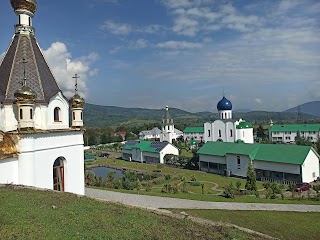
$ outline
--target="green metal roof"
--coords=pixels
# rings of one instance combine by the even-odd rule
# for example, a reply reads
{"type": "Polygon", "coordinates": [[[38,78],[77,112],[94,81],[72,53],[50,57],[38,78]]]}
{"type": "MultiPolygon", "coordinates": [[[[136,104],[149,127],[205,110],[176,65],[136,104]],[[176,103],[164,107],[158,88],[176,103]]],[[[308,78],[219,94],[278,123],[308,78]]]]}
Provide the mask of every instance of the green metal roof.
{"type": "Polygon", "coordinates": [[[244,121],[242,122],[240,122],[236,127],[236,129],[244,129],[253,128],[253,125],[251,123],[244,121]]]}
{"type": "Polygon", "coordinates": [[[225,156],[227,152],[229,152],[234,146],[234,144],[233,143],[225,142],[213,142],[209,141],[201,147],[198,151],[197,153],[199,154],[212,155],[221,156],[225,156]]]}
{"type": "Polygon", "coordinates": [[[305,131],[303,132],[316,131],[320,131],[320,124],[286,124],[282,125],[276,125],[270,126],[269,130],[273,132],[282,132],[284,131],[289,132],[294,132],[301,131],[299,132],[305,131]]]}
{"type": "Polygon", "coordinates": [[[156,148],[152,148],[151,146],[152,142],[150,141],[139,141],[141,142],[133,146],[134,149],[137,148],[144,152],[154,152],[158,153],[159,151],[158,152],[156,148]]]}
{"type": "Polygon", "coordinates": [[[311,146],[286,145],[278,144],[255,144],[237,143],[215,142],[207,142],[203,147],[199,149],[198,153],[200,154],[220,156],[224,156],[227,154],[231,154],[248,155],[252,160],[257,161],[264,161],[273,162],[302,165],[304,163],[305,159],[310,151],[311,150],[315,152],[311,146]]]}
{"type": "Polygon", "coordinates": [[[186,127],[183,132],[186,133],[204,133],[204,127],[186,127]]]}

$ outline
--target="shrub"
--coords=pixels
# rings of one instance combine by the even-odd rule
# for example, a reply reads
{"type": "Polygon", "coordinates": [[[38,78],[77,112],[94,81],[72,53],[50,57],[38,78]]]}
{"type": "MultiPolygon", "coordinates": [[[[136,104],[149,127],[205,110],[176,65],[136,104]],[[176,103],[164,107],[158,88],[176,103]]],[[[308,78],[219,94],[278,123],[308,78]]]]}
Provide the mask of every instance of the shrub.
{"type": "Polygon", "coordinates": [[[178,185],[176,182],[173,186],[173,193],[176,193],[174,194],[178,193],[178,188],[179,190],[178,185]]]}
{"type": "Polygon", "coordinates": [[[224,189],[223,196],[227,198],[235,198],[234,191],[235,191],[232,181],[230,184],[224,187],[224,189]]]}
{"type": "Polygon", "coordinates": [[[152,189],[152,183],[150,182],[148,182],[146,186],[146,189],[144,189],[148,192],[150,192],[152,189]]]}
{"type": "Polygon", "coordinates": [[[201,186],[201,183],[197,181],[191,181],[190,184],[192,186],[201,186]]]}
{"type": "Polygon", "coordinates": [[[171,179],[171,175],[170,174],[166,174],[168,175],[165,175],[165,180],[168,181],[171,179]]]}
{"type": "Polygon", "coordinates": [[[238,192],[240,192],[241,182],[238,180],[236,183],[236,187],[238,192]]]}
{"type": "Polygon", "coordinates": [[[191,177],[191,181],[197,181],[195,176],[193,174],[191,177]]]}

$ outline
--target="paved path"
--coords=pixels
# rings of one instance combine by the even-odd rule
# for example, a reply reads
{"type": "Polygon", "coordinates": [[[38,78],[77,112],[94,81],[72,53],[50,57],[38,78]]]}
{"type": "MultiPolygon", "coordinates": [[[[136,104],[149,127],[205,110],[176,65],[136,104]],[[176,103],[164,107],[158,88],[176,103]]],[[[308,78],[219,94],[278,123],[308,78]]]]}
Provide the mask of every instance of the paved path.
{"type": "Polygon", "coordinates": [[[151,209],[159,209],[163,208],[168,209],[174,208],[181,209],[213,209],[236,210],[255,210],[278,211],[305,212],[320,212],[320,205],[311,205],[289,204],[275,204],[253,203],[244,203],[222,202],[208,202],[174,198],[152,196],[148,196],[135,194],[129,194],[96,189],[86,188],[86,196],[89,197],[107,201],[122,203],[122,204],[151,209]]]}

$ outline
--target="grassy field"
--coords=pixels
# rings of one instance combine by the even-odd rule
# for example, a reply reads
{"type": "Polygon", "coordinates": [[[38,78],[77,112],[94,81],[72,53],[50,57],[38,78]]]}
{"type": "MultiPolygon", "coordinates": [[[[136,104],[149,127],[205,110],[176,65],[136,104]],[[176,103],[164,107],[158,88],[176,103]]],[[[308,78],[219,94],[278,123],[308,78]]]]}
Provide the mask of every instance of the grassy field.
{"type": "MultiPolygon", "coordinates": [[[[185,212],[190,215],[215,221],[218,221],[235,224],[239,226],[245,227],[281,239],[295,240],[308,239],[319,239],[320,233],[320,224],[319,226],[320,213],[306,213],[263,211],[234,211],[212,210],[183,210],[185,212]]],[[[173,210],[179,214],[182,210],[173,210]]]]}
{"type": "Polygon", "coordinates": [[[254,239],[252,236],[231,228],[202,226],[188,220],[180,220],[166,216],[162,216],[136,208],[130,208],[120,205],[100,202],[83,197],[78,197],[72,194],[49,191],[38,191],[27,189],[17,189],[0,187],[0,233],[1,239],[176,239],[241,239],[254,239]]]}
{"type": "MultiPolygon", "coordinates": [[[[93,163],[113,166],[153,172],[154,171],[161,170],[161,174],[167,174],[185,176],[188,182],[191,180],[191,176],[194,175],[197,181],[205,184],[204,191],[205,194],[201,194],[202,192],[201,186],[195,187],[188,185],[188,190],[192,193],[184,193],[180,192],[176,194],[172,193],[162,193],[161,191],[164,184],[154,185],[151,192],[133,190],[129,191],[121,189],[120,190],[110,189],[109,190],[129,193],[159,196],[205,201],[226,202],[235,202],[258,203],[269,203],[292,204],[305,204],[316,205],[320,204],[320,201],[314,201],[305,199],[293,199],[290,197],[285,197],[284,201],[280,197],[276,199],[265,199],[264,197],[258,198],[254,196],[238,196],[234,199],[225,198],[222,196],[215,195],[223,190],[223,187],[231,183],[232,182],[234,186],[237,181],[241,181],[241,188],[244,188],[246,181],[242,179],[217,175],[199,171],[174,168],[163,165],[161,169],[158,169],[156,165],[133,162],[110,158],[100,158],[93,163]],[[217,188],[212,189],[213,183],[218,184],[217,188]]],[[[262,183],[258,182],[257,185],[260,190],[263,188],[262,183]]],[[[172,180],[167,183],[173,184],[180,181],[178,180],[172,180]]],[[[260,191],[260,195],[264,193],[264,191],[260,191]]]]}

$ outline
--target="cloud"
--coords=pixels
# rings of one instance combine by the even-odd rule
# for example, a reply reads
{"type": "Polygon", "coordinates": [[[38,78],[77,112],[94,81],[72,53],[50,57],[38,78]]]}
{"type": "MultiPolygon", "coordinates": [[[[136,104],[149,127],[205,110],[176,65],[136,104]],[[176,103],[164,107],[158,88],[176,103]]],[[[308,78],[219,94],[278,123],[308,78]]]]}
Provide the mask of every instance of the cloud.
{"type": "Polygon", "coordinates": [[[254,101],[258,104],[262,104],[262,100],[260,98],[256,98],[254,101]]]}
{"type": "Polygon", "coordinates": [[[196,43],[184,41],[168,41],[164,42],[156,44],[156,47],[160,48],[177,49],[193,49],[200,48],[203,46],[199,43],[196,43]]]}
{"type": "Polygon", "coordinates": [[[149,44],[148,40],[143,39],[140,39],[136,40],[137,41],[131,43],[129,47],[129,48],[134,49],[138,49],[145,48],[149,46],[149,44]]]}
{"type": "Polygon", "coordinates": [[[116,35],[126,35],[132,32],[132,27],[130,25],[122,23],[116,23],[110,20],[106,20],[108,21],[105,21],[101,28],[104,30],[108,31],[116,35]]]}
{"type": "Polygon", "coordinates": [[[78,80],[78,86],[79,94],[84,97],[87,97],[87,91],[88,93],[87,85],[88,77],[91,77],[97,74],[98,69],[92,69],[91,66],[93,62],[97,60],[98,56],[96,53],[90,53],[89,55],[81,57],[77,59],[73,59],[65,44],[61,42],[54,42],[48,49],[43,51],[58,84],[61,89],[66,97],[71,97],[74,93],[74,87],[75,83],[73,78],[74,74],[78,74],[81,77],[78,80]]]}
{"type": "Polygon", "coordinates": [[[131,33],[145,33],[150,34],[159,33],[163,31],[167,31],[165,27],[160,25],[152,24],[145,26],[134,26],[130,24],[124,23],[118,23],[112,20],[106,20],[100,28],[105,31],[107,31],[113,34],[118,35],[127,35],[131,33]]]}

